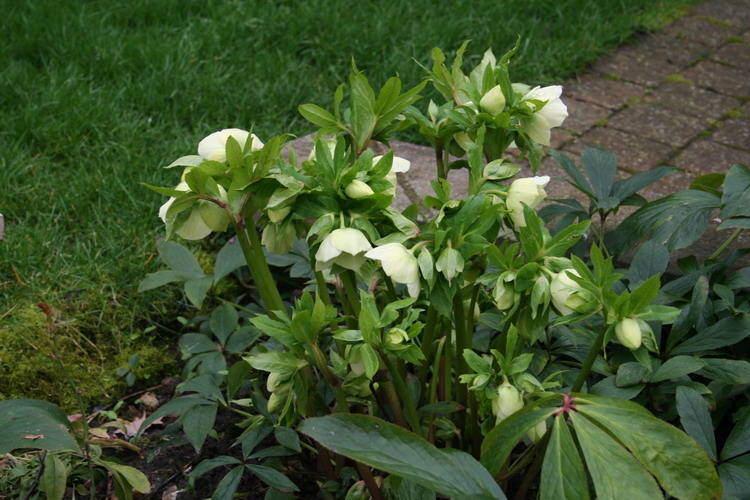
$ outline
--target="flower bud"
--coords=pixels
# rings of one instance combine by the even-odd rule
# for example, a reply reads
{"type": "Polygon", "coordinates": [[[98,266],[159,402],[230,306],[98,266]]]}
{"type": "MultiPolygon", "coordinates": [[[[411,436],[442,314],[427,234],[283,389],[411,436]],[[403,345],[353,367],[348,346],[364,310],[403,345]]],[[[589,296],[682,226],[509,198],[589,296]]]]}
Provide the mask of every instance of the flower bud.
{"type": "Polygon", "coordinates": [[[480,108],[491,115],[496,116],[502,112],[507,102],[500,86],[498,85],[489,90],[480,100],[480,108]]]}
{"type": "Polygon", "coordinates": [[[635,318],[624,318],[615,327],[615,334],[620,343],[626,347],[632,350],[638,349],[640,347],[642,339],[640,326],[635,318]]]}
{"type": "Polygon", "coordinates": [[[524,407],[524,403],[520,391],[506,381],[497,390],[497,397],[492,400],[492,408],[493,412],[496,416],[496,422],[499,423],[524,407]]]}
{"type": "Polygon", "coordinates": [[[533,209],[537,207],[541,201],[547,197],[544,188],[550,181],[550,176],[536,176],[538,177],[516,179],[510,186],[506,199],[506,207],[510,212],[510,216],[516,227],[525,227],[526,224],[523,212],[523,205],[526,205],[533,209]]]}
{"type": "Polygon", "coordinates": [[[354,179],[351,183],[347,185],[345,189],[345,193],[349,198],[356,199],[367,197],[375,193],[370,186],[364,182],[354,179]]]}
{"type": "Polygon", "coordinates": [[[496,305],[499,310],[503,311],[511,308],[515,302],[515,292],[513,284],[506,282],[501,276],[497,282],[493,292],[493,297],[496,305]]]}
{"type": "Polygon", "coordinates": [[[459,132],[453,135],[453,139],[464,151],[468,151],[470,147],[473,143],[469,136],[466,132],[459,132]]]}
{"type": "Polygon", "coordinates": [[[399,328],[391,328],[386,335],[386,344],[393,344],[397,345],[402,343],[406,340],[408,340],[408,334],[403,329],[399,328]]]}
{"type": "Polygon", "coordinates": [[[285,378],[281,373],[273,372],[269,374],[267,379],[266,386],[267,390],[272,393],[277,392],[280,388],[285,382],[285,378]]]}
{"type": "Polygon", "coordinates": [[[227,162],[226,151],[226,144],[229,137],[233,137],[238,143],[240,147],[244,149],[247,141],[251,140],[251,150],[254,151],[261,149],[264,145],[255,135],[240,129],[232,128],[213,133],[201,140],[198,146],[198,154],[202,157],[207,160],[222,162],[227,162]]]}
{"type": "Polygon", "coordinates": [[[547,430],[546,422],[543,420],[527,432],[527,437],[535,444],[543,437],[547,430]]]}
{"type": "Polygon", "coordinates": [[[280,412],[285,407],[287,395],[283,394],[273,393],[269,398],[267,406],[268,412],[272,414],[280,412]]]}
{"type": "Polygon", "coordinates": [[[568,315],[578,311],[588,304],[591,295],[570,277],[573,276],[580,277],[574,269],[566,269],[557,274],[552,280],[550,286],[551,301],[559,313],[563,315],[568,315]]]}
{"type": "Polygon", "coordinates": [[[353,374],[357,376],[361,376],[365,374],[365,366],[360,352],[357,350],[351,357],[349,361],[350,366],[353,374]]]}
{"type": "Polygon", "coordinates": [[[267,210],[267,212],[269,219],[272,223],[278,223],[284,220],[291,211],[291,206],[285,206],[287,207],[275,208],[271,208],[267,210]]]}

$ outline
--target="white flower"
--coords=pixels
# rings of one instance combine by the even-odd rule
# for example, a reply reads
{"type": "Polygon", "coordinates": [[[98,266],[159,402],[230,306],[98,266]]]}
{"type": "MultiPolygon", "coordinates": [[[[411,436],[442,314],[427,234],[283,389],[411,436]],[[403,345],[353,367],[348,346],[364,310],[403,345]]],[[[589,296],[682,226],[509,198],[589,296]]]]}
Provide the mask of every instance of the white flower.
{"type": "Polygon", "coordinates": [[[589,302],[590,294],[571,278],[571,276],[580,277],[579,273],[573,269],[565,269],[553,277],[550,287],[551,300],[556,309],[563,315],[569,315],[576,311],[582,306],[589,302]]]}
{"type": "Polygon", "coordinates": [[[521,101],[536,100],[546,102],[543,107],[535,112],[532,118],[526,122],[527,132],[530,138],[536,142],[549,147],[551,135],[550,129],[560,126],[568,115],[567,108],[565,104],[559,99],[562,92],[562,87],[558,85],[545,87],[538,87],[528,90],[529,87],[522,84],[513,84],[514,91],[524,93],[521,101]]]}
{"type": "Polygon", "coordinates": [[[527,433],[527,435],[532,442],[536,443],[543,437],[547,430],[546,422],[543,420],[540,422],[530,430],[527,433]]]}
{"type": "Polygon", "coordinates": [[[390,277],[396,282],[407,285],[409,295],[413,298],[418,297],[421,287],[420,280],[419,267],[417,259],[408,249],[399,243],[389,243],[368,251],[364,257],[380,260],[385,274],[390,277]]]}
{"type": "MultiPolygon", "coordinates": [[[[175,232],[180,237],[187,240],[197,240],[202,239],[209,235],[212,231],[225,231],[230,221],[229,217],[224,209],[212,202],[204,200],[199,200],[192,206],[190,214],[188,218],[175,232]]],[[[159,208],[159,216],[166,224],[167,218],[167,211],[175,200],[173,196],[159,208]]],[[[182,182],[175,187],[176,191],[188,192],[190,189],[186,182],[182,182]]],[[[226,199],[227,194],[223,187],[219,185],[221,199],[226,199]]]]}
{"type": "MultiPolygon", "coordinates": [[[[391,169],[387,175],[386,173],[385,179],[391,183],[392,187],[382,192],[390,196],[395,196],[397,182],[397,173],[406,173],[410,168],[410,161],[400,157],[394,156],[393,159],[391,169]]],[[[377,164],[383,157],[382,155],[373,158],[373,165],[377,164]]]]}
{"type": "Polygon", "coordinates": [[[349,228],[341,228],[333,231],[324,239],[315,255],[316,261],[316,271],[320,271],[336,264],[348,269],[356,270],[361,266],[365,259],[365,252],[373,248],[363,233],[357,229],[349,228]]]}
{"type": "Polygon", "coordinates": [[[356,179],[353,179],[351,183],[347,185],[345,189],[345,193],[349,198],[356,199],[362,198],[370,196],[374,193],[373,189],[366,183],[356,179]]]}
{"type": "Polygon", "coordinates": [[[516,227],[525,227],[526,224],[523,212],[523,203],[533,209],[537,207],[542,200],[546,197],[546,193],[543,188],[550,182],[550,176],[536,176],[538,177],[516,179],[510,186],[506,200],[506,208],[511,211],[510,216],[516,227]]]}
{"type": "Polygon", "coordinates": [[[240,129],[232,128],[213,133],[201,140],[198,146],[198,154],[206,160],[225,162],[227,161],[226,152],[226,145],[227,141],[230,136],[234,138],[243,150],[249,137],[251,140],[251,150],[254,151],[261,149],[264,145],[255,135],[240,129]]]}
{"type": "Polygon", "coordinates": [[[496,423],[499,423],[513,414],[523,408],[524,404],[522,396],[519,390],[512,385],[506,380],[497,390],[497,397],[491,400],[492,410],[496,417],[496,423]]]}
{"type": "Polygon", "coordinates": [[[632,350],[638,349],[641,345],[642,339],[641,329],[638,322],[635,318],[624,318],[615,327],[615,333],[618,340],[626,347],[632,350]]]}

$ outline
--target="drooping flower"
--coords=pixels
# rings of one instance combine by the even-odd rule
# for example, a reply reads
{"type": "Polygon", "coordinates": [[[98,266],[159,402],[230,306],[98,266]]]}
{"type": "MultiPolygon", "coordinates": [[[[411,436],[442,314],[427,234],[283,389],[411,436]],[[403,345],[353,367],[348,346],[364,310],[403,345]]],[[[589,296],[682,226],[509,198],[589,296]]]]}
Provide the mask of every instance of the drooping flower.
{"type": "Polygon", "coordinates": [[[230,136],[234,138],[243,150],[249,137],[251,141],[251,150],[254,151],[261,149],[264,144],[255,135],[243,130],[234,128],[230,128],[213,133],[201,140],[198,146],[198,154],[206,160],[225,162],[227,161],[226,152],[226,145],[227,141],[230,136]]]}
{"type": "MultiPolygon", "coordinates": [[[[204,238],[214,231],[225,231],[230,221],[230,219],[225,210],[216,204],[206,200],[199,200],[192,205],[189,218],[176,229],[175,233],[182,238],[188,240],[198,240],[204,238]]],[[[167,218],[167,213],[170,207],[174,202],[176,198],[172,197],[159,208],[159,216],[166,224],[167,218]]],[[[188,192],[190,189],[186,182],[182,182],[175,187],[176,191],[188,192]]],[[[223,187],[219,185],[219,191],[222,199],[226,199],[227,194],[223,187]]]]}
{"type": "Polygon", "coordinates": [[[410,251],[400,243],[390,243],[374,248],[366,253],[364,257],[380,260],[381,264],[386,275],[393,279],[396,283],[406,284],[410,296],[414,298],[418,297],[421,287],[418,261],[410,251]]]}
{"type": "Polygon", "coordinates": [[[550,181],[550,176],[536,176],[536,177],[516,179],[510,186],[506,199],[506,208],[511,211],[510,216],[516,227],[525,227],[526,224],[523,212],[523,204],[535,209],[541,201],[545,199],[546,195],[544,188],[550,181]]]}
{"type": "Polygon", "coordinates": [[[497,390],[497,396],[491,400],[492,406],[492,410],[496,417],[496,423],[499,423],[513,414],[523,408],[524,404],[522,396],[520,391],[506,380],[497,390]]]}
{"type": "Polygon", "coordinates": [[[536,87],[531,90],[529,86],[522,84],[513,84],[513,88],[515,92],[523,94],[520,101],[528,101],[535,100],[545,102],[545,104],[539,109],[535,103],[528,103],[535,112],[533,116],[525,122],[528,135],[533,141],[546,146],[550,146],[551,129],[560,126],[568,115],[567,108],[560,98],[562,91],[562,87],[558,85],[545,87],[536,87]]]}
{"type": "MultiPolygon", "coordinates": [[[[408,171],[410,167],[410,161],[400,157],[394,156],[393,159],[391,169],[387,175],[386,173],[385,179],[391,183],[392,187],[384,191],[384,194],[391,196],[395,195],[397,183],[397,173],[404,173],[408,171]]],[[[373,157],[373,165],[377,164],[383,157],[382,155],[373,157]]]]}
{"type": "Polygon", "coordinates": [[[334,263],[351,270],[355,270],[359,268],[365,260],[365,252],[373,248],[370,243],[362,232],[353,228],[341,228],[333,231],[324,239],[315,255],[316,261],[316,270],[319,271],[331,267],[334,263]]]}
{"type": "Polygon", "coordinates": [[[615,329],[615,333],[618,340],[626,347],[632,350],[638,349],[641,345],[642,339],[641,328],[636,318],[625,318],[616,324],[615,329]]]}
{"type": "Polygon", "coordinates": [[[577,311],[591,301],[590,293],[581,287],[581,285],[574,281],[571,276],[579,277],[578,272],[573,269],[565,269],[556,275],[552,280],[550,286],[551,301],[559,313],[563,315],[568,315],[577,311]]]}

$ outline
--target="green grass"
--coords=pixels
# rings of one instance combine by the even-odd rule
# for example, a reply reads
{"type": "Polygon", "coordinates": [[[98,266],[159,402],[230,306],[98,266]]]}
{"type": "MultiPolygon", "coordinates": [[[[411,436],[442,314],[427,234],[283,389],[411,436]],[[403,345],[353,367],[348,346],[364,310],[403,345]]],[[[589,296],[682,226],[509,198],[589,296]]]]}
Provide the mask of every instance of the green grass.
{"type": "Polygon", "coordinates": [[[304,102],[329,106],[333,89],[345,78],[353,58],[376,85],[398,72],[407,85],[416,85],[424,75],[412,59],[428,64],[431,47],[440,46],[450,55],[464,39],[472,39],[470,63],[475,62],[489,45],[500,55],[522,35],[522,47],[514,61],[512,78],[532,84],[559,82],[640,30],[661,26],[695,0],[540,0],[521,2],[502,0],[435,2],[423,1],[297,1],[137,0],[85,1],[20,0],[6,3],[0,26],[7,39],[0,47],[0,210],[6,217],[6,238],[0,245],[0,320],[12,324],[13,308],[46,301],[63,311],[63,317],[96,341],[121,349],[125,339],[138,334],[149,321],[174,311],[170,293],[137,296],[134,289],[142,276],[160,266],[154,261],[155,239],[163,233],[156,212],[163,199],[137,184],[141,181],[159,185],[176,183],[175,173],[158,168],[179,156],[193,153],[200,138],[223,127],[252,127],[261,138],[284,132],[302,134],[312,130],[295,109],[304,102]]]}

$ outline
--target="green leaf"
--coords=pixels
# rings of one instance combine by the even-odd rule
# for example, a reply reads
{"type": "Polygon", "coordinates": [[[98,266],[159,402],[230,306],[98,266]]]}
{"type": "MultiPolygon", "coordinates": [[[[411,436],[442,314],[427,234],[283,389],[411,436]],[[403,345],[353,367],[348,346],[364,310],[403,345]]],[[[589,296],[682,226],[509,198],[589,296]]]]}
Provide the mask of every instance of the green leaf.
{"type": "Polygon", "coordinates": [[[379,359],[377,354],[373,348],[370,344],[363,344],[359,349],[365,369],[365,374],[368,379],[372,379],[372,378],[379,369],[379,359]]]}
{"type": "Polygon", "coordinates": [[[199,405],[215,405],[215,402],[213,402],[204,398],[193,396],[185,396],[177,398],[171,400],[160,407],[145,420],[141,425],[135,437],[140,437],[141,433],[158,418],[171,414],[182,414],[188,411],[192,408],[199,405]]]}
{"type": "Polygon", "coordinates": [[[223,346],[225,344],[228,337],[237,326],[239,320],[239,316],[235,308],[229,304],[223,304],[215,309],[211,315],[210,320],[210,327],[223,346]]]}
{"type": "Polygon", "coordinates": [[[293,450],[297,452],[301,452],[301,447],[299,439],[297,432],[292,429],[288,427],[277,427],[274,432],[275,437],[278,443],[287,448],[293,450]]]}
{"type": "Polygon", "coordinates": [[[651,304],[658,294],[660,286],[660,279],[658,275],[655,275],[645,281],[632,292],[629,302],[629,311],[628,315],[636,315],[647,308],[651,304]]]}
{"type": "Polygon", "coordinates": [[[230,273],[239,268],[247,264],[240,244],[236,241],[226,243],[219,252],[216,258],[214,268],[214,275],[213,279],[215,285],[221,279],[230,273]]]}
{"type": "Polygon", "coordinates": [[[140,282],[137,291],[139,293],[156,288],[157,288],[170,283],[184,280],[188,277],[184,273],[172,270],[161,270],[147,275],[145,279],[140,282]]]}
{"type": "Polygon", "coordinates": [[[676,405],[682,426],[688,434],[699,443],[714,462],[716,461],[716,445],[712,423],[707,404],[703,397],[699,393],[693,389],[685,386],[678,386],[676,393],[676,405]]]}
{"type": "Polygon", "coordinates": [[[264,353],[260,353],[242,358],[249,363],[255,369],[273,373],[290,374],[305,366],[306,362],[297,358],[293,353],[281,351],[271,351],[264,353]]]}
{"type": "Polygon", "coordinates": [[[573,411],[571,417],[579,443],[584,455],[587,467],[593,481],[598,499],[652,499],[663,498],[661,491],[655,480],[633,456],[608,433],[603,430],[586,418],[573,411]]]}
{"type": "Polygon", "coordinates": [[[242,463],[240,460],[234,457],[224,455],[205,460],[203,460],[187,474],[189,478],[194,479],[199,477],[209,471],[221,466],[232,465],[237,465],[242,463]]]}
{"type": "Polygon", "coordinates": [[[218,408],[217,404],[212,402],[212,404],[194,406],[187,410],[180,419],[186,436],[194,447],[196,451],[200,451],[209,433],[212,429],[214,424],[218,408]]]}
{"type": "Polygon", "coordinates": [[[558,408],[539,408],[538,404],[551,402],[553,397],[537,401],[537,405],[528,405],[521,410],[513,414],[492,429],[485,437],[481,446],[481,462],[493,476],[497,475],[501,467],[516,445],[528,431],[555,412],[558,408]]]}
{"type": "Polygon", "coordinates": [[[217,486],[212,496],[212,500],[232,500],[241,480],[244,470],[242,467],[236,467],[229,471],[222,479],[217,486]]]}
{"type": "Polygon", "coordinates": [[[265,483],[277,489],[291,491],[299,491],[299,488],[289,479],[283,474],[272,468],[260,465],[246,464],[246,467],[265,483]]]}
{"type": "Polygon", "coordinates": [[[298,110],[303,117],[312,123],[320,127],[337,126],[337,120],[331,113],[321,107],[314,104],[304,104],[299,106],[298,110]]]}
{"type": "Polygon", "coordinates": [[[587,480],[580,455],[573,440],[564,417],[560,415],[555,418],[549,443],[543,460],[540,488],[540,500],[587,500],[589,496],[587,480]]]}
{"type": "Polygon", "coordinates": [[[593,198],[593,189],[584,175],[580,171],[573,161],[559,151],[554,150],[550,150],[549,153],[555,160],[565,171],[572,180],[572,182],[567,180],[571,185],[591,198],[593,198]]]}
{"type": "Polygon", "coordinates": [[[67,475],[67,470],[65,464],[55,455],[50,453],[46,455],[44,462],[44,472],[41,480],[46,496],[46,500],[62,500],[66,491],[67,475]]]}
{"type": "Polygon", "coordinates": [[[484,359],[470,349],[464,349],[463,353],[463,357],[469,367],[476,373],[491,373],[493,372],[490,364],[484,359]]]}
{"type": "Polygon", "coordinates": [[[625,273],[625,276],[628,280],[631,288],[635,287],[652,276],[661,274],[666,270],[669,263],[669,251],[663,246],[653,241],[648,241],[643,244],[634,257],[630,266],[625,273]]]}
{"type": "Polygon", "coordinates": [[[612,192],[612,196],[618,205],[642,189],[660,179],[675,173],[677,169],[666,166],[660,166],[650,170],[633,175],[623,180],[615,182],[612,192]]]}
{"type": "Polygon", "coordinates": [[[699,333],[683,342],[672,350],[671,354],[688,354],[698,352],[707,351],[735,344],[750,335],[750,316],[743,314],[737,317],[727,317],[710,326],[699,333]]]}
{"type": "Polygon", "coordinates": [[[212,285],[213,281],[211,277],[203,277],[201,278],[191,279],[185,282],[184,288],[186,296],[195,307],[200,309],[203,301],[212,285]]]}
{"type": "MultiPolygon", "coordinates": [[[[609,197],[612,189],[617,167],[617,163],[615,155],[609,151],[599,148],[586,147],[582,154],[582,164],[591,182],[593,193],[596,197],[600,207],[609,197]]],[[[608,205],[605,207],[601,208],[614,208],[608,205]]]]}
{"type": "Polygon", "coordinates": [[[150,493],[151,487],[147,477],[143,472],[133,467],[104,460],[102,460],[97,462],[109,470],[114,474],[119,476],[126,481],[129,486],[134,490],[141,493],[150,493]]]}
{"type": "Polygon", "coordinates": [[[617,387],[615,375],[603,379],[591,387],[590,390],[591,394],[605,397],[625,399],[631,399],[637,396],[644,388],[646,384],[638,384],[625,387],[617,387]]]}
{"type": "Polygon", "coordinates": [[[70,426],[66,416],[56,405],[47,402],[27,399],[13,399],[0,402],[0,453],[8,453],[20,448],[30,448],[50,450],[70,450],[79,451],[79,446],[68,430],[70,426]]]}
{"type": "Polygon", "coordinates": [[[728,437],[722,450],[721,455],[721,460],[726,460],[746,452],[750,450],[750,411],[745,406],[745,410],[728,437]]]}
{"type": "Polygon", "coordinates": [[[195,278],[204,278],[205,274],[199,264],[192,252],[185,247],[175,242],[167,241],[161,241],[157,246],[159,254],[164,263],[175,271],[183,273],[186,277],[195,278]]]}
{"type": "Polygon", "coordinates": [[[735,385],[743,385],[750,384],[750,362],[742,360],[735,360],[715,358],[701,358],[705,365],[698,373],[702,376],[728,384],[735,385]]]}
{"type": "Polygon", "coordinates": [[[188,155],[179,158],[168,165],[164,167],[165,169],[172,168],[178,166],[197,166],[201,164],[204,160],[201,156],[197,155],[188,155]]]}
{"type": "Polygon", "coordinates": [[[217,351],[219,348],[214,341],[211,340],[207,335],[200,333],[191,333],[181,336],[178,344],[181,351],[186,354],[194,354],[204,352],[217,351]]]}
{"type": "Polygon", "coordinates": [[[683,338],[696,323],[701,313],[708,298],[709,290],[709,284],[707,276],[698,276],[693,287],[690,300],[690,305],[680,313],[680,315],[676,318],[670,331],[667,341],[667,349],[670,350],[683,338]]]}
{"type": "Polygon", "coordinates": [[[732,166],[727,174],[724,184],[724,189],[721,202],[723,206],[719,216],[722,219],[727,219],[738,216],[746,217],[750,216],[750,170],[744,165],[736,164],[732,166]]]}
{"type": "Polygon", "coordinates": [[[705,366],[705,362],[698,358],[690,356],[677,356],[668,360],[657,369],[651,379],[652,383],[655,383],[683,376],[697,371],[701,369],[705,366]]]}
{"type": "Polygon", "coordinates": [[[724,488],[724,498],[729,499],[735,498],[745,500],[747,499],[747,485],[750,484],[750,455],[744,455],[730,461],[722,463],[719,467],[719,471],[724,488]]]}
{"type": "Polygon", "coordinates": [[[336,415],[307,419],[300,425],[299,430],[337,453],[414,482],[446,496],[464,499],[505,499],[504,495],[490,474],[471,456],[463,452],[451,449],[439,449],[412,433],[380,419],[363,415],[336,415]]]}
{"type": "MultiPolygon", "coordinates": [[[[699,444],[675,427],[654,417],[638,404],[621,400],[612,400],[608,398],[595,399],[585,394],[581,399],[588,399],[596,404],[578,404],[577,411],[601,425],[618,438],[631,452],[656,478],[667,493],[681,499],[708,499],[720,496],[721,484],[712,463],[699,444]]],[[[633,498],[652,498],[649,496],[633,496],[633,498]]]]}

